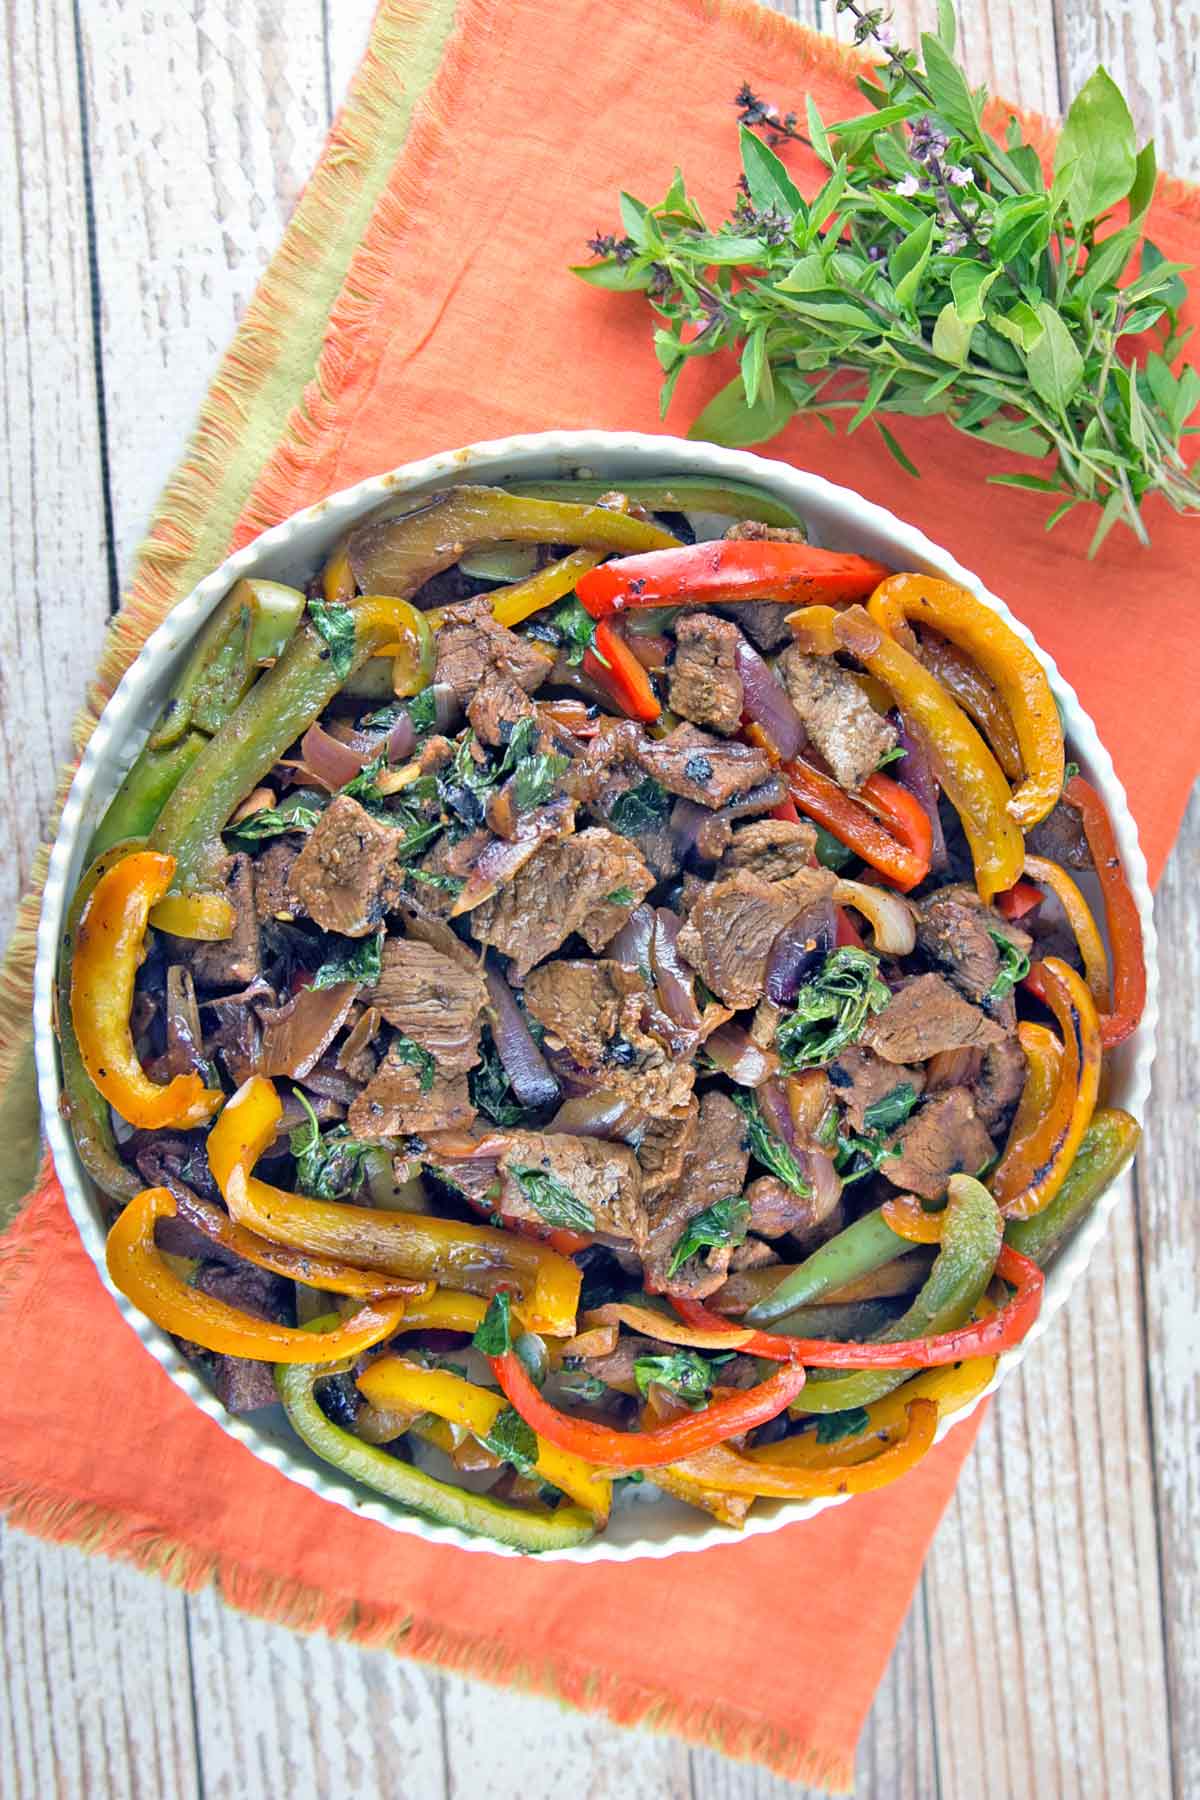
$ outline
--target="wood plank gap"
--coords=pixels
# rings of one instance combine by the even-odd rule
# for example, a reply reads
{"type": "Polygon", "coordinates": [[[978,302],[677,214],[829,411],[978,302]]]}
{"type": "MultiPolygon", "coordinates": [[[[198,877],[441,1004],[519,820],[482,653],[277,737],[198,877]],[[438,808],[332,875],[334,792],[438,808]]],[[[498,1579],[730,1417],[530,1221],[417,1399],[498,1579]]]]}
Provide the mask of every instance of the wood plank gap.
{"type": "Polygon", "coordinates": [[[204,1757],[200,1731],[197,1695],[195,1658],[193,1652],[192,1596],[188,1593],[184,1601],[184,1639],[188,1678],[188,1696],[190,1709],[197,1796],[197,1800],[206,1800],[207,1789],[204,1757]]]}
{"type": "Polygon", "coordinates": [[[332,125],[334,114],[334,104],[333,93],[330,10],[330,0],[320,0],[320,12],[327,125],[332,125]]]}
{"type": "Polygon", "coordinates": [[[113,502],[110,474],[108,427],[103,348],[102,309],[96,217],[91,158],[90,123],[80,0],[72,0],[72,26],[80,120],[81,168],[86,230],[93,360],[99,443],[100,479],[104,524],[104,550],[110,615],[115,615],[120,605],[120,587],[117,572],[113,502]]]}
{"type": "Polygon", "coordinates": [[[941,1734],[939,1730],[938,1703],[939,1698],[935,1678],[929,1593],[925,1575],[922,1570],[914,1603],[920,1610],[924,1639],[924,1651],[928,1689],[933,1701],[930,1711],[930,1724],[934,1781],[934,1800],[943,1800],[944,1788],[941,1755],[941,1734]]]}

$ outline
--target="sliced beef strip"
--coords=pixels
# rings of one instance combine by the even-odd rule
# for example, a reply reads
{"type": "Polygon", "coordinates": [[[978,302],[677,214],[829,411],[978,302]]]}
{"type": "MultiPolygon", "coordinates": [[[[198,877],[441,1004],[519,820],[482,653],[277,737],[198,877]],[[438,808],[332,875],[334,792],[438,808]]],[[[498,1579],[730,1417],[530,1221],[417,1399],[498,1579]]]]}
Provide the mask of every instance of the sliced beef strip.
{"type": "Polygon", "coordinates": [[[1002,1043],[1005,1035],[1002,1027],[960,996],[945,978],[931,973],[901,983],[887,1007],[870,1021],[861,1041],[890,1063],[924,1062],[940,1051],[1002,1043]]]}
{"type": "Polygon", "coordinates": [[[520,683],[502,668],[488,668],[475,692],[469,698],[466,709],[469,722],[481,742],[495,748],[507,742],[515,725],[523,718],[536,716],[533,703],[520,683]]]}
{"type": "Polygon", "coordinates": [[[831,897],[836,877],[824,868],[805,869],[784,881],[767,882],[743,869],[713,884],[694,903],[678,938],[679,953],[699,974],[706,985],[723,1003],[736,1009],[753,1006],[763,994],[771,949],[782,928],[798,916],[831,897]]]}
{"type": "Polygon", "coordinates": [[[781,1257],[771,1244],[752,1235],[732,1251],[729,1264],[729,1274],[739,1273],[776,1264],[781,1261],[781,1257]]]}
{"type": "Polygon", "coordinates": [[[731,735],[739,728],[743,707],[743,684],[736,665],[736,652],[741,636],[736,626],[709,613],[680,613],[675,626],[676,652],[669,676],[669,705],[680,716],[723,735],[731,735]]]}
{"type": "Polygon", "coordinates": [[[239,853],[231,858],[224,871],[222,890],[234,909],[233,933],[227,940],[205,943],[163,934],[168,961],[185,963],[190,967],[196,987],[205,990],[243,987],[262,975],[260,931],[256,908],[253,865],[249,856],[239,853]]]}
{"type": "Polygon", "coordinates": [[[816,833],[812,825],[769,818],[750,821],[737,830],[721,859],[721,874],[744,868],[764,881],[782,881],[815,863],[816,833]]]}
{"type": "Polygon", "coordinates": [[[749,1230],[763,1238],[774,1239],[789,1233],[806,1232],[814,1225],[812,1196],[799,1196],[776,1176],[763,1175],[751,1182],[744,1195],[750,1206],[749,1230]]]}
{"type": "Polygon", "coordinates": [[[256,913],[261,924],[271,920],[290,921],[296,917],[297,905],[288,887],[291,870],[301,851],[301,843],[293,837],[283,837],[267,845],[253,863],[253,871],[256,913]]]}
{"type": "Polygon", "coordinates": [[[652,1118],[636,1152],[642,1172],[643,1190],[648,1199],[679,1180],[686,1156],[695,1144],[698,1129],[699,1105],[693,1096],[685,1108],[658,1114],[652,1118]]]}
{"type": "Polygon", "coordinates": [[[646,1291],[704,1299],[723,1284],[729,1265],[731,1246],[717,1246],[689,1258],[671,1277],[668,1271],[674,1250],[688,1223],[698,1214],[719,1201],[742,1192],[749,1161],[744,1118],[728,1096],[716,1090],[706,1093],[700,1103],[696,1140],[686,1153],[679,1181],[656,1196],[651,1205],[649,1236],[643,1254],[646,1291]]]}
{"type": "Polygon", "coordinates": [[[388,938],[384,943],[379,982],[364,996],[396,1029],[433,1055],[440,1077],[462,1075],[479,1061],[480,1014],[486,1001],[486,984],[481,967],[467,967],[459,958],[447,955],[425,943],[410,939],[388,938]]]}
{"type": "Polygon", "coordinates": [[[836,781],[845,789],[858,789],[899,741],[895,728],[872,708],[852,674],[827,657],[808,655],[795,645],[781,656],[776,668],[810,738],[825,759],[836,781]]]}
{"type": "Polygon", "coordinates": [[[749,519],[736,522],[727,529],[724,535],[726,541],[770,542],[801,544],[808,542],[805,530],[798,527],[778,527],[769,525],[757,520],[749,519]]]}
{"type": "Polygon", "coordinates": [[[603,1074],[603,1087],[655,1115],[686,1106],[696,1075],[691,1057],[673,1058],[662,1038],[646,1027],[656,1021],[648,1009],[649,997],[640,975],[609,959],[549,961],[530,972],[523,991],[529,1015],[546,1027],[548,1049],[564,1048],[582,1070],[603,1074]]]}
{"type": "Polygon", "coordinates": [[[901,1152],[898,1157],[885,1156],[879,1168],[893,1186],[932,1201],[944,1197],[950,1176],[958,1172],[975,1176],[994,1154],[991,1138],[976,1113],[971,1096],[965,1088],[953,1088],[934,1095],[920,1106],[890,1143],[901,1152]]]}
{"type": "Polygon", "coordinates": [[[1078,809],[1061,799],[1046,818],[1033,827],[1027,835],[1026,841],[1029,852],[1076,870],[1091,870],[1094,865],[1083,828],[1082,817],[1078,809]]]}
{"type": "Polygon", "coordinates": [[[793,641],[791,630],[787,623],[788,605],[770,601],[731,602],[719,608],[721,615],[734,622],[743,633],[761,653],[771,655],[793,641]]]}
{"type": "Polygon", "coordinates": [[[346,1021],[358,992],[358,984],[348,981],[321,989],[305,986],[280,1008],[258,1009],[262,1035],[258,1072],[264,1076],[300,1078],[310,1072],[346,1021]]]}
{"type": "Polygon", "coordinates": [[[1027,1064],[1019,1042],[1014,1036],[1008,1036],[999,1044],[988,1045],[981,1053],[981,1068],[968,1085],[973,1098],[976,1112],[991,1136],[997,1143],[1005,1136],[1024,1088],[1027,1075],[1027,1064]]]}
{"type": "Polygon", "coordinates": [[[715,810],[768,780],[772,772],[766,753],[748,745],[718,739],[685,722],[661,739],[646,739],[637,747],[636,760],[644,772],[658,781],[667,791],[715,810]]]}
{"type": "Polygon", "coordinates": [[[623,1144],[564,1133],[513,1132],[502,1133],[504,1147],[499,1157],[502,1188],[499,1208],[504,1217],[543,1225],[547,1222],[528,1196],[514,1170],[535,1170],[549,1175],[566,1187],[591,1212],[596,1233],[630,1242],[639,1254],[646,1239],[647,1217],[642,1195],[641,1173],[634,1152],[623,1144]]]}
{"type": "Polygon", "coordinates": [[[338,795],[323,812],[293,866],[288,881],[289,896],[323,929],[358,938],[376,931],[390,905],[394,904],[398,879],[396,860],[398,834],[393,827],[374,818],[350,796],[338,795]]]}
{"type": "Polygon", "coordinates": [[[917,943],[925,955],[942,966],[957,986],[971,999],[979,1003],[987,997],[1000,972],[1001,960],[995,936],[1006,940],[1019,954],[1028,954],[1032,941],[1028,933],[1006,920],[966,885],[953,884],[940,888],[918,905],[917,943]]]}
{"type": "Polygon", "coordinates": [[[858,1132],[867,1130],[866,1110],[907,1084],[919,1096],[925,1085],[925,1072],[919,1067],[885,1061],[865,1045],[859,1044],[849,1047],[836,1058],[827,1071],[830,1082],[852,1128],[858,1132]]]}
{"type": "MultiPolygon", "coordinates": [[[[240,1260],[234,1268],[215,1261],[204,1264],[196,1274],[196,1288],[254,1317],[280,1323],[294,1323],[290,1282],[240,1260]]],[[[220,1354],[213,1361],[213,1379],[217,1397],[230,1413],[240,1414],[273,1404],[278,1400],[271,1363],[220,1354]]]]}
{"type": "Polygon", "coordinates": [[[532,693],[546,678],[552,661],[535,642],[521,637],[495,621],[489,599],[482,597],[445,608],[437,636],[438,661],[434,680],[452,687],[461,705],[468,706],[489,670],[500,670],[527,693],[532,693]]]}
{"type": "Polygon", "coordinates": [[[467,1129],[474,1121],[477,1113],[471,1101],[465,1073],[447,1079],[440,1071],[427,1091],[422,1091],[420,1070],[398,1058],[391,1048],[373,1077],[352,1104],[346,1119],[352,1135],[366,1141],[434,1131],[467,1129]]]}
{"type": "Polygon", "coordinates": [[[515,973],[520,979],[578,930],[593,951],[602,949],[654,885],[654,878],[631,841],[602,827],[595,827],[543,844],[507,885],[471,913],[473,936],[512,959],[515,973]],[[629,896],[618,901],[608,898],[618,892],[629,896]]]}

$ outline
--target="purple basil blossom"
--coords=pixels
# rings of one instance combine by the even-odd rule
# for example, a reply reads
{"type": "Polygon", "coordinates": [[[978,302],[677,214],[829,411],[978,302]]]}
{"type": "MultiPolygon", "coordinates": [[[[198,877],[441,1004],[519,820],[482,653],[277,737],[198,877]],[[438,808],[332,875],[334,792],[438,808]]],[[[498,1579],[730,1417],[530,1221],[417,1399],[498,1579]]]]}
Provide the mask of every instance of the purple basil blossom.
{"type": "Polygon", "coordinates": [[[921,185],[916,175],[909,171],[898,181],[894,185],[894,191],[898,196],[909,197],[916,195],[920,190],[921,185]]]}
{"type": "Polygon", "coordinates": [[[940,156],[947,146],[948,140],[945,134],[935,126],[929,116],[922,116],[913,123],[910,133],[909,151],[915,161],[924,162],[935,156],[940,156]]]}
{"type": "Polygon", "coordinates": [[[965,187],[974,184],[974,175],[972,170],[969,166],[961,165],[955,166],[951,165],[946,172],[949,182],[956,187],[965,187]]]}
{"type": "Polygon", "coordinates": [[[888,253],[886,247],[880,244],[876,244],[869,247],[867,252],[869,261],[878,263],[886,260],[888,253]]]}
{"type": "Polygon", "coordinates": [[[967,246],[967,236],[963,231],[955,229],[945,235],[942,246],[943,252],[948,255],[956,255],[962,252],[967,246]]]}

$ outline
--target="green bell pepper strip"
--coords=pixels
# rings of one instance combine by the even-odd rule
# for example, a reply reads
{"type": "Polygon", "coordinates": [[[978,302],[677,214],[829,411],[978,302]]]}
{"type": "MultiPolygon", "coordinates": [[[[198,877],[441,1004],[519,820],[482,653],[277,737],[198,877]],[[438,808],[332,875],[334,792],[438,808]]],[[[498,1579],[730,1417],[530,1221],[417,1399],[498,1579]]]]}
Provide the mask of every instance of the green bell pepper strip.
{"type": "MultiPolygon", "coordinates": [[[[876,1344],[899,1343],[949,1332],[964,1324],[988,1288],[1002,1244],[1002,1220],[996,1202],[984,1186],[971,1177],[952,1177],[939,1252],[926,1282],[907,1311],[870,1341],[876,1344]]],[[[909,1368],[839,1374],[811,1369],[807,1386],[789,1409],[796,1413],[827,1413],[871,1404],[910,1378],[909,1368]]]]}
{"type": "Polygon", "coordinates": [[[1129,1163],[1140,1141],[1141,1128],[1133,1117],[1120,1109],[1106,1108],[1096,1110],[1059,1192],[1043,1211],[1025,1220],[1010,1220],[1005,1229],[1005,1241],[1044,1268],[1065,1239],[1074,1231],[1104,1191],[1129,1163]]]}
{"type": "MultiPolygon", "coordinates": [[[[315,1382],[330,1371],[327,1366],[278,1364],[275,1369],[276,1388],[291,1425],[303,1442],[320,1458],[343,1473],[426,1518],[492,1539],[517,1550],[532,1553],[577,1546],[594,1537],[594,1523],[584,1509],[566,1504],[553,1512],[520,1509],[448,1484],[337,1427],[325,1415],[316,1399],[315,1382]]],[[[305,1329],[321,1328],[323,1320],[316,1320],[305,1329]]]]}
{"type": "Polygon", "coordinates": [[[240,580],[214,612],[197,639],[177,683],[145,745],[113,799],[89,846],[89,856],[94,858],[122,839],[147,836],[169,797],[205,747],[206,740],[223,726],[250,688],[263,665],[280,657],[296,628],[305,604],[302,593],[275,582],[240,580]]]}
{"type": "Polygon", "coordinates": [[[713,482],[695,476],[651,481],[643,480],[553,479],[505,484],[508,491],[517,495],[554,500],[595,501],[607,493],[618,492],[652,512],[715,513],[737,521],[753,519],[770,526],[804,530],[804,522],[794,509],[751,483],[713,482]]]}
{"type": "Polygon", "coordinates": [[[302,623],[279,660],[252,687],[222,729],[211,738],[168,799],[150,834],[149,847],[176,857],[175,889],[187,892],[213,885],[225,854],[220,835],[233,811],[316,719],[342,687],[347,675],[381,647],[397,640],[397,625],[386,614],[390,602],[367,598],[348,603],[355,620],[355,641],[349,670],[338,671],[328,643],[310,622],[302,623]]]}
{"type": "Polygon", "coordinates": [[[115,1143],[109,1106],[92,1082],[86,1070],[75,1033],[70,1004],[70,967],[76,930],[90,896],[101,877],[128,854],[145,847],[142,838],[113,843],[92,862],[80,880],[68,908],[60,950],[55,999],[56,1025],[62,1081],[61,1109],[71,1129],[79,1157],[90,1177],[104,1193],[126,1204],[146,1186],[137,1173],[120,1159],[115,1143]]]}
{"type": "Polygon", "coordinates": [[[767,1325],[781,1320],[777,1329],[793,1331],[786,1315],[881,1268],[912,1249],[912,1245],[889,1228],[879,1211],[869,1213],[823,1244],[768,1295],[748,1310],[739,1324],[767,1325]]]}

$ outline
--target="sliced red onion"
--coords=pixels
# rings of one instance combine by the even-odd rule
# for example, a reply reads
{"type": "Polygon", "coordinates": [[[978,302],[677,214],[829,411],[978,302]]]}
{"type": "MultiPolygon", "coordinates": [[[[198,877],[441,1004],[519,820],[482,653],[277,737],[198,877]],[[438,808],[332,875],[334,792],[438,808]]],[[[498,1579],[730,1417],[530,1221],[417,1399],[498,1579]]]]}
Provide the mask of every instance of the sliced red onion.
{"type": "Polygon", "coordinates": [[[406,710],[402,710],[387,734],[387,754],[390,762],[401,762],[410,755],[416,745],[416,732],[411,718],[406,710]]]}
{"type": "Polygon", "coordinates": [[[720,1072],[740,1086],[757,1088],[778,1072],[778,1057],[772,1052],[763,1050],[755,1044],[744,1027],[731,1023],[720,1026],[705,1039],[705,1052],[720,1072]]]}
{"type": "Polygon", "coordinates": [[[305,768],[314,779],[331,792],[337,792],[358,775],[369,758],[369,752],[352,748],[334,736],[318,723],[314,723],[306,732],[301,742],[301,760],[305,768]]]}
{"type": "Polygon", "coordinates": [[[695,853],[700,830],[713,819],[713,811],[683,797],[676,799],[669,818],[669,830],[673,845],[683,864],[695,853]]]}
{"type": "Polygon", "coordinates": [[[831,897],[806,908],[780,930],[773,943],[766,970],[766,996],[779,1007],[792,1000],[802,982],[834,947],[836,939],[836,919],[833,901],[831,897]]]}
{"type": "Polygon", "coordinates": [[[771,1079],[758,1088],[756,1096],[760,1111],[768,1127],[791,1151],[804,1177],[810,1185],[814,1224],[821,1222],[838,1202],[841,1192],[841,1182],[829,1153],[817,1147],[804,1145],[796,1128],[786,1087],[781,1080],[771,1079]]]}
{"type": "Polygon", "coordinates": [[[897,729],[904,756],[897,760],[891,772],[898,781],[912,793],[930,819],[932,827],[930,872],[939,872],[948,866],[948,854],[939,809],[939,789],[926,752],[901,712],[893,712],[892,717],[897,729]]]}
{"type": "Polygon", "coordinates": [[[699,1029],[701,1018],[695,995],[694,976],[681,962],[676,948],[681,922],[679,916],[668,908],[660,907],[655,910],[651,949],[651,962],[660,1001],[665,1012],[675,1023],[690,1029],[699,1029]]]}
{"type": "Polygon", "coordinates": [[[901,896],[890,890],[863,883],[839,879],[834,889],[833,898],[836,905],[852,907],[865,917],[874,931],[874,950],[889,956],[909,955],[915,947],[916,921],[912,906],[901,896]]]}
{"type": "Polygon", "coordinates": [[[435,729],[438,734],[447,735],[452,733],[461,718],[462,708],[454,688],[448,683],[435,681],[432,687],[434,701],[435,729]]]}
{"type": "Polygon", "coordinates": [[[164,1017],[166,1036],[166,1060],[168,1074],[172,1077],[206,1070],[201,1026],[193,979],[190,971],[184,964],[169,965],[166,976],[164,1017]]]}
{"type": "Polygon", "coordinates": [[[636,972],[651,967],[651,946],[655,925],[655,912],[649,905],[641,904],[634,910],[606,948],[606,956],[620,963],[624,968],[636,972]]]}
{"type": "Polygon", "coordinates": [[[785,1085],[781,1079],[773,1077],[764,1082],[757,1090],[756,1098],[760,1111],[769,1130],[785,1144],[795,1155],[800,1149],[785,1085]]]}
{"type": "Polygon", "coordinates": [[[545,1128],[546,1132],[599,1138],[608,1141],[618,1141],[636,1145],[644,1134],[649,1122],[648,1115],[640,1108],[608,1090],[601,1089],[595,1093],[566,1099],[545,1128]]]}
{"type": "Polygon", "coordinates": [[[735,664],[743,685],[743,715],[761,727],[784,761],[794,760],[806,741],[806,733],[800,717],[778,677],[756,649],[743,638],[736,645],[735,664]]]}
{"type": "Polygon", "coordinates": [[[495,837],[483,847],[470,870],[465,885],[450,912],[450,918],[462,916],[481,904],[501,886],[512,880],[543,842],[562,835],[573,828],[574,809],[569,797],[563,796],[520,817],[512,838],[495,837]]]}
{"type": "Polygon", "coordinates": [[[523,1106],[537,1108],[548,1106],[560,1098],[560,1089],[508,984],[494,967],[486,969],[486,978],[493,1017],[493,1037],[497,1051],[518,1102],[523,1106]]]}
{"type": "Polygon", "coordinates": [[[787,789],[783,777],[772,775],[740,796],[728,802],[716,816],[732,821],[745,817],[761,815],[779,805],[787,798],[787,789]]]}

